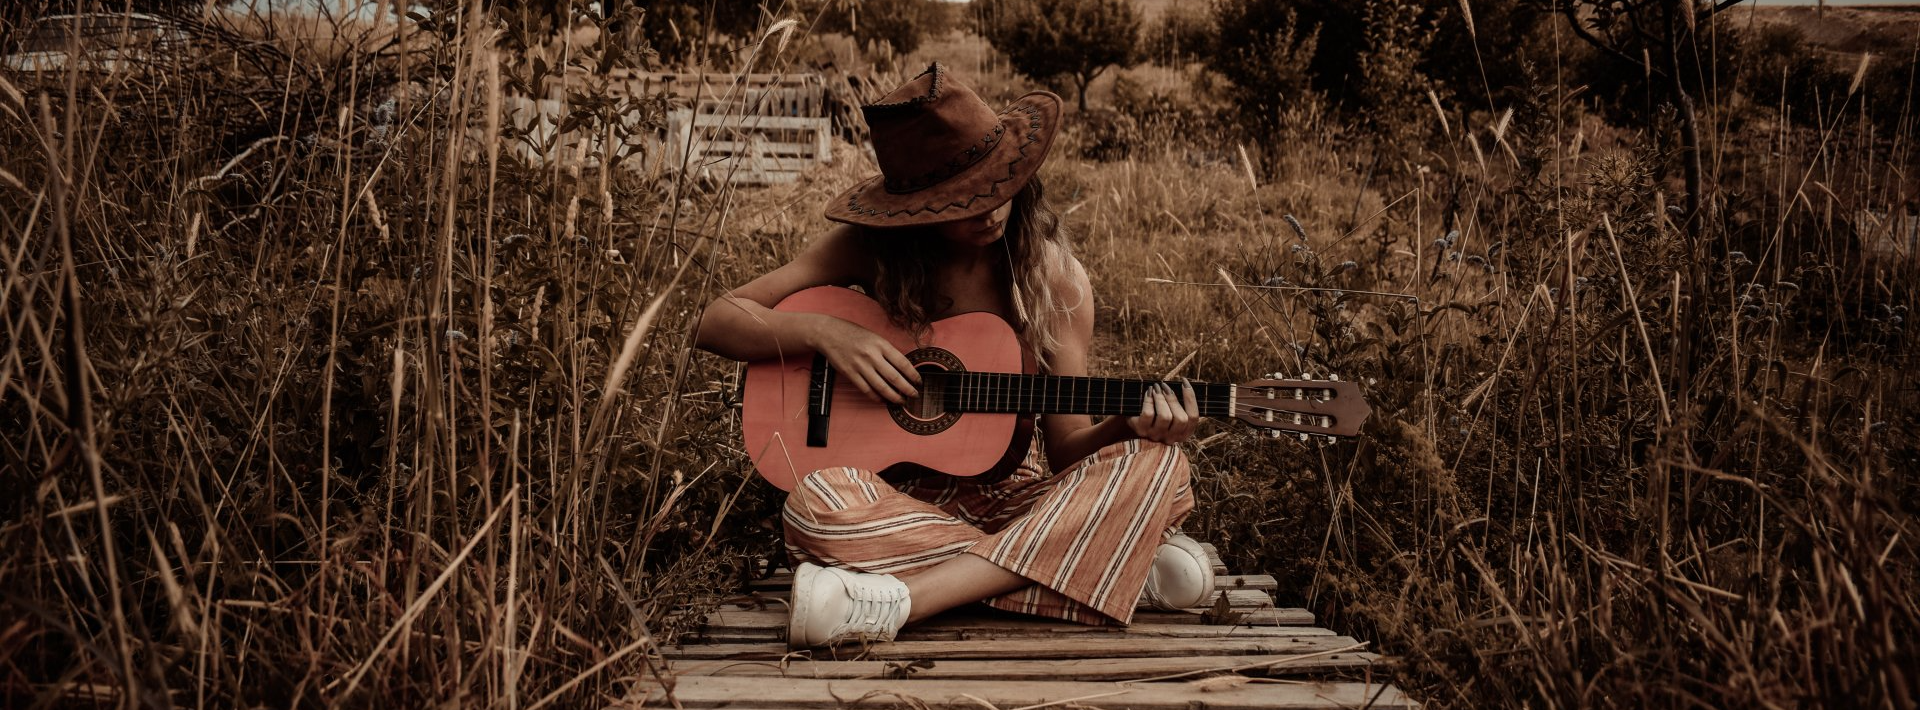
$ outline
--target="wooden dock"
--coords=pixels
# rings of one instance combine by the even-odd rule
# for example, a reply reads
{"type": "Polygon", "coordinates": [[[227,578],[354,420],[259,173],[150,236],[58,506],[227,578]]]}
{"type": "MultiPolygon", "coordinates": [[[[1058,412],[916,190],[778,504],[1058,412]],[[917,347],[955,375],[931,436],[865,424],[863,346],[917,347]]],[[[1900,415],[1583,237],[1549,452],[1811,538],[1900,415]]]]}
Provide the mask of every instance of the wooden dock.
{"type": "Polygon", "coordinates": [[[1418,704],[1385,680],[1381,658],[1356,639],[1313,625],[1315,617],[1304,609],[1276,608],[1270,592],[1277,587],[1272,576],[1228,574],[1212,544],[1205,547],[1213,557],[1219,594],[1212,605],[1178,612],[1140,611],[1130,627],[1091,627],[1000,612],[975,604],[903,629],[894,642],[789,653],[785,644],[790,573],[783,571],[748,586],[758,604],[735,604],[708,615],[700,629],[664,651],[673,680],[639,687],[625,707],[728,708],[964,708],[968,710],[1034,710],[1043,706],[1185,710],[1209,709],[1418,708],[1418,704]]]}

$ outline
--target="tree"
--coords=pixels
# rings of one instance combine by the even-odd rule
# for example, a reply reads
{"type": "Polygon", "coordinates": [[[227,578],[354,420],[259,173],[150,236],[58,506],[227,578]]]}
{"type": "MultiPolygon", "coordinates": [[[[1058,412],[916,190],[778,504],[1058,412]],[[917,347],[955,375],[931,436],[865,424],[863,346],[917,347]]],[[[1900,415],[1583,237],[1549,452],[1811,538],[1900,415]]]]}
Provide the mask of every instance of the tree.
{"type": "MultiPolygon", "coordinates": [[[[1679,153],[1685,184],[1683,231],[1686,238],[1688,267],[1683,278],[1687,295],[1701,294],[1708,287],[1702,231],[1706,222],[1701,132],[1695,96],[1712,67],[1701,64],[1710,54],[1702,51],[1697,28],[1711,24],[1717,14],[1739,4],[1744,0],[1541,0],[1563,18],[1573,35],[1604,55],[1652,80],[1669,98],[1679,125],[1679,153]]],[[[1681,388],[1681,402],[1686,400],[1695,340],[1684,337],[1677,342],[1675,386],[1681,388]]],[[[1676,322],[1694,322],[1692,311],[1702,307],[1698,298],[1688,297],[1678,303],[1676,322]]]]}
{"type": "Polygon", "coordinates": [[[1317,100],[1310,63],[1320,43],[1319,26],[1306,27],[1289,0],[1222,0],[1213,7],[1215,43],[1207,59],[1210,68],[1234,84],[1230,96],[1243,121],[1260,134],[1270,134],[1282,128],[1287,110],[1305,102],[1317,100]]]}
{"type": "MultiPolygon", "coordinates": [[[[636,4],[645,12],[639,19],[640,35],[659,56],[662,64],[670,65],[697,61],[711,43],[731,37],[744,37],[760,26],[769,15],[764,0],[726,0],[644,0],[636,4]]],[[[609,10],[616,5],[606,5],[609,10]]]]}
{"type": "Polygon", "coordinates": [[[1436,89],[1436,83],[1421,71],[1422,61],[1433,43],[1432,25],[1423,21],[1421,9],[1413,0],[1368,0],[1364,9],[1366,43],[1357,56],[1359,71],[1355,84],[1359,107],[1377,132],[1384,136],[1400,136],[1431,120],[1424,104],[1429,93],[1436,89]]]}
{"type": "Polygon", "coordinates": [[[1287,66],[1270,66],[1259,69],[1291,83],[1295,76],[1307,79],[1314,91],[1338,104],[1347,102],[1359,74],[1358,55],[1367,44],[1364,10],[1366,3],[1355,0],[1215,0],[1211,7],[1219,44],[1213,58],[1216,70],[1225,73],[1226,54],[1252,61],[1287,62],[1287,66]]]}
{"type": "Polygon", "coordinates": [[[1179,68],[1190,62],[1209,55],[1213,44],[1213,28],[1205,6],[1175,4],[1164,9],[1158,21],[1148,30],[1142,44],[1149,60],[1174,68],[1179,68]]]}
{"type": "Polygon", "coordinates": [[[979,30],[992,46],[1006,56],[1017,71],[1036,80],[1051,81],[1062,76],[1075,82],[1079,109],[1085,111],[1087,86],[1110,66],[1131,66],[1138,58],[1137,48],[1142,21],[1131,0],[974,0],[973,18],[979,30]]]}
{"type": "Polygon", "coordinates": [[[1562,16],[1573,34],[1605,56],[1657,81],[1674,106],[1681,131],[1680,152],[1687,192],[1685,230],[1691,240],[1697,241],[1701,217],[1703,181],[1700,130],[1694,94],[1700,83],[1698,79],[1711,68],[1701,66],[1702,51],[1698,39],[1697,27],[1744,0],[1649,0],[1637,3],[1620,0],[1546,0],[1553,11],[1562,16]]]}
{"type": "Polygon", "coordinates": [[[938,0],[838,0],[828,2],[821,15],[820,29],[847,34],[863,45],[876,41],[888,44],[896,55],[905,55],[918,47],[930,31],[936,27],[945,13],[938,0]]]}

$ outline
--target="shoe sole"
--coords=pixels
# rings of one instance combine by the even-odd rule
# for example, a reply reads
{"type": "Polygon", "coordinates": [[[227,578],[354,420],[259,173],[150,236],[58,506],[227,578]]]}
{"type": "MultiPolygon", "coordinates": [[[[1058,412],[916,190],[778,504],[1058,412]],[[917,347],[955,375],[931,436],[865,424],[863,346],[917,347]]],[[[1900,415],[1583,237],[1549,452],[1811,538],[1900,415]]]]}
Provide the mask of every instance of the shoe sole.
{"type": "Polygon", "coordinates": [[[822,568],[808,563],[804,563],[796,569],[789,597],[790,613],[787,634],[787,644],[789,649],[796,650],[810,647],[803,642],[800,630],[806,628],[807,621],[806,606],[800,603],[801,589],[811,589],[812,582],[822,568]]]}

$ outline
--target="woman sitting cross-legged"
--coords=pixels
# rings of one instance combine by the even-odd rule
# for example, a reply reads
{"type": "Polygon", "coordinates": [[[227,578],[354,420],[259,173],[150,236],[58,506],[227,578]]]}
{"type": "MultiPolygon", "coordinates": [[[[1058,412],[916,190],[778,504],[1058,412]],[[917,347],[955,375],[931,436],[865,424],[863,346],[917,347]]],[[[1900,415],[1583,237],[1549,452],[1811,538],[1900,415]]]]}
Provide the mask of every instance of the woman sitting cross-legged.
{"type": "MultiPolygon", "coordinates": [[[[932,473],[906,478],[843,466],[813,471],[794,486],[784,508],[786,545],[796,564],[789,630],[789,644],[798,648],[858,639],[891,640],[901,627],[962,604],[982,602],[999,609],[1092,624],[1128,624],[1139,603],[1171,610],[1205,603],[1214,593],[1210,562],[1198,543],[1174,530],[1193,507],[1187,460],[1175,446],[1190,436],[1199,417],[1194,390],[1155,387],[1140,402],[1139,414],[1093,422],[1088,415],[1045,414],[1024,463],[1005,475],[961,478],[932,473]]],[[[920,375],[899,350],[866,328],[828,315],[773,310],[782,298],[821,285],[858,286],[881,303],[893,321],[915,331],[951,314],[993,312],[1014,326],[1032,361],[1049,375],[1086,376],[1095,312],[1093,293],[1036,176],[1061,122],[1061,100],[1050,92],[1033,91],[998,113],[937,63],[863,111],[882,173],[834,198],[825,215],[840,224],[791,262],[739,287],[706,307],[698,332],[699,347],[738,360],[761,360],[802,349],[823,354],[838,374],[872,398],[898,404],[919,395],[920,375]]]]}

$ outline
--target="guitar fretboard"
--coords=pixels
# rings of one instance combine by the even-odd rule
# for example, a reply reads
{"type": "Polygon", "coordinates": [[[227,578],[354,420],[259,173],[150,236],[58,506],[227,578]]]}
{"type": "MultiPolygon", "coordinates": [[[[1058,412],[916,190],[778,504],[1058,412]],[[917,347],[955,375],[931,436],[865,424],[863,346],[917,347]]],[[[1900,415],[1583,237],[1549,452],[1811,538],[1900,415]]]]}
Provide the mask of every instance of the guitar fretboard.
{"type": "MultiPolygon", "coordinates": [[[[922,399],[934,399],[932,403],[939,411],[998,413],[1046,413],[1112,415],[1138,415],[1149,387],[1161,382],[1150,380],[970,372],[924,372],[922,399]]],[[[1209,417],[1232,417],[1232,384],[1192,382],[1200,414],[1209,417]]],[[[1183,382],[1165,382],[1178,397],[1182,391],[1183,382]]]]}

